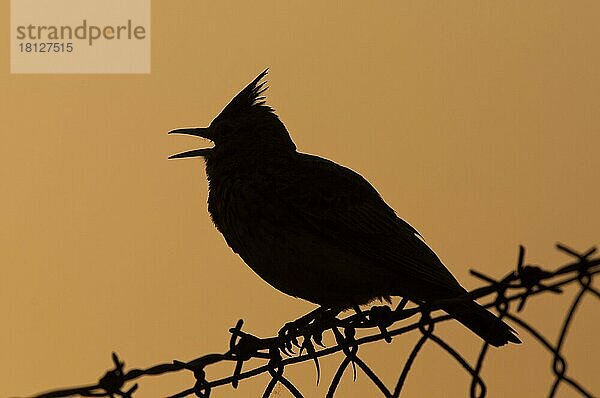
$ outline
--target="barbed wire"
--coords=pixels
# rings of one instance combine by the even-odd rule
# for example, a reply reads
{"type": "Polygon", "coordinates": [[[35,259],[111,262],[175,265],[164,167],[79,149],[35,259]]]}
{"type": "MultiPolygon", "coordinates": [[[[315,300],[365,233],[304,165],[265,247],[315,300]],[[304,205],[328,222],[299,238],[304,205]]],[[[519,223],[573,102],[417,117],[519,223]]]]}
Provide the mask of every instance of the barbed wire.
{"type": "Polygon", "coordinates": [[[330,310],[318,310],[285,325],[276,337],[260,338],[241,330],[244,322],[240,320],[229,331],[231,335],[228,352],[204,355],[188,362],[176,360],[143,369],[125,370],[125,365],[115,352],[112,356],[114,367],[103,375],[96,384],[45,392],[32,398],[87,397],[113,397],[132,398],[139,384],[124,389],[125,385],[143,377],[183,371],[191,371],[195,378],[195,385],[169,397],[176,398],[193,396],[208,398],[213,388],[230,384],[236,389],[240,381],[263,374],[269,374],[271,378],[262,396],[270,398],[277,384],[281,384],[296,398],[303,397],[302,393],[283,373],[287,366],[312,361],[316,369],[318,385],[320,378],[319,358],[339,352],[345,354],[329,385],[326,398],[334,397],[341,380],[351,364],[355,379],[358,367],[386,398],[399,398],[412,366],[425,343],[431,340],[458,362],[471,377],[469,396],[473,398],[484,398],[488,390],[480,375],[489,347],[488,343],[483,343],[474,366],[446,341],[434,333],[436,324],[453,318],[448,315],[432,315],[450,301],[486,298],[490,301],[483,306],[496,309],[500,318],[508,320],[533,337],[551,356],[554,380],[547,397],[554,398],[561,384],[567,384],[582,397],[593,397],[592,393],[567,373],[567,363],[562,350],[575,314],[586,294],[600,300],[600,291],[592,286],[593,279],[600,271],[600,256],[593,257],[596,247],[581,253],[559,243],[556,248],[571,257],[572,261],[553,271],[546,270],[536,265],[526,264],[524,247],[520,246],[516,269],[498,281],[473,269],[470,273],[486,284],[460,299],[442,300],[407,309],[408,300],[403,299],[394,310],[389,306],[375,306],[363,311],[357,308],[355,314],[341,318],[330,310]],[[358,355],[359,347],[364,344],[380,341],[392,342],[393,337],[416,331],[422,334],[408,356],[393,389],[388,388],[376,374],[358,355]],[[530,298],[546,293],[562,294],[562,287],[577,283],[578,290],[564,318],[557,340],[554,344],[538,329],[519,315],[530,298]],[[209,366],[223,361],[236,362],[232,376],[207,381],[205,369],[209,366]],[[243,371],[244,364],[256,358],[267,363],[243,371]],[[335,345],[327,347],[322,343],[325,332],[333,334],[335,345]],[[365,336],[357,337],[357,329],[366,332],[365,336]],[[294,347],[300,350],[296,356],[294,347]]]}

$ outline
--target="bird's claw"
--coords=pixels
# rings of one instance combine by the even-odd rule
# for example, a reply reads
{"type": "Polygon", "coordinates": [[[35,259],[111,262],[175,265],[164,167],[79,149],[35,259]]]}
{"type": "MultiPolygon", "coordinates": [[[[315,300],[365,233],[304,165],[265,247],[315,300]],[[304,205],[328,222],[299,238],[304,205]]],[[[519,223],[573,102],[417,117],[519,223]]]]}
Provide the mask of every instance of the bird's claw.
{"type": "Polygon", "coordinates": [[[299,328],[296,324],[296,321],[286,323],[281,329],[278,334],[279,346],[281,352],[288,356],[295,354],[293,347],[302,348],[298,342],[299,328]]]}
{"type": "Polygon", "coordinates": [[[323,343],[323,331],[321,330],[317,330],[319,331],[314,331],[316,332],[312,334],[312,340],[318,345],[323,348],[325,348],[325,346],[323,343]]]}
{"type": "Polygon", "coordinates": [[[294,321],[286,323],[278,333],[279,345],[280,350],[286,355],[289,356],[296,353],[292,350],[294,346],[300,349],[301,353],[303,348],[308,348],[307,344],[312,344],[313,342],[323,348],[323,331],[328,328],[325,324],[332,318],[336,317],[331,311],[320,308],[308,314],[294,321]],[[303,337],[303,342],[301,345],[298,340],[299,337],[303,337]]]}

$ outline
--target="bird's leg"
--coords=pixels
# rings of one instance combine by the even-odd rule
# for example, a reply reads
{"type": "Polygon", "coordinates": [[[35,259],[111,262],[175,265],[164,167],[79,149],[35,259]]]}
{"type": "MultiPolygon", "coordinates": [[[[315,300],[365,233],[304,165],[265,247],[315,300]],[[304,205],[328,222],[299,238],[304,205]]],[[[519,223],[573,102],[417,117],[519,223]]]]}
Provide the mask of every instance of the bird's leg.
{"type": "Polygon", "coordinates": [[[426,301],[415,299],[411,299],[403,297],[397,306],[393,311],[392,314],[395,320],[395,321],[408,318],[424,311],[426,306],[428,305],[426,301]],[[413,302],[417,307],[405,308],[409,302],[413,302]]]}
{"type": "Polygon", "coordinates": [[[362,323],[367,323],[368,321],[368,319],[365,313],[360,307],[359,305],[353,305],[352,307],[358,317],[359,322],[362,323]]]}
{"type": "Polygon", "coordinates": [[[404,310],[409,301],[406,297],[403,297],[396,308],[395,307],[394,312],[399,312],[403,310],[404,310]]]}

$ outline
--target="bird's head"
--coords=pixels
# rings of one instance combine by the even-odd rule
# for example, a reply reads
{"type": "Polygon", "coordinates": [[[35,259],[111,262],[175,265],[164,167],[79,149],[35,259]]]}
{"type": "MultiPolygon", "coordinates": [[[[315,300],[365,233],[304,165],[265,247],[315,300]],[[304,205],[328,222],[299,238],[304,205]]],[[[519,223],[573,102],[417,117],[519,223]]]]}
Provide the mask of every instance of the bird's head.
{"type": "Polygon", "coordinates": [[[170,159],[178,158],[203,157],[207,159],[230,156],[261,156],[267,154],[295,151],[296,148],[287,130],[272,108],[266,105],[263,94],[267,88],[262,80],[269,70],[265,70],[239,93],[232,100],[211,123],[208,127],[175,129],[168,134],[180,134],[191,135],[211,140],[214,144],[214,148],[207,148],[197,149],[170,156],[170,159]]]}

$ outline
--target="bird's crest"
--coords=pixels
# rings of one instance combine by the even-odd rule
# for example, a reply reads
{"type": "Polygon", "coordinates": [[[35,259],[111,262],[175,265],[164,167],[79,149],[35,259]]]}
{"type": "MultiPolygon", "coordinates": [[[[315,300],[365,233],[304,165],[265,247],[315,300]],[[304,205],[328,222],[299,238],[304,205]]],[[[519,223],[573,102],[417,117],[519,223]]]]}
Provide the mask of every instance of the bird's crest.
{"type": "Polygon", "coordinates": [[[261,95],[265,92],[268,87],[265,86],[266,82],[261,80],[268,74],[268,68],[261,73],[249,84],[231,100],[221,113],[223,115],[229,115],[252,110],[258,108],[269,112],[273,112],[273,109],[265,104],[266,97],[261,95]]]}

